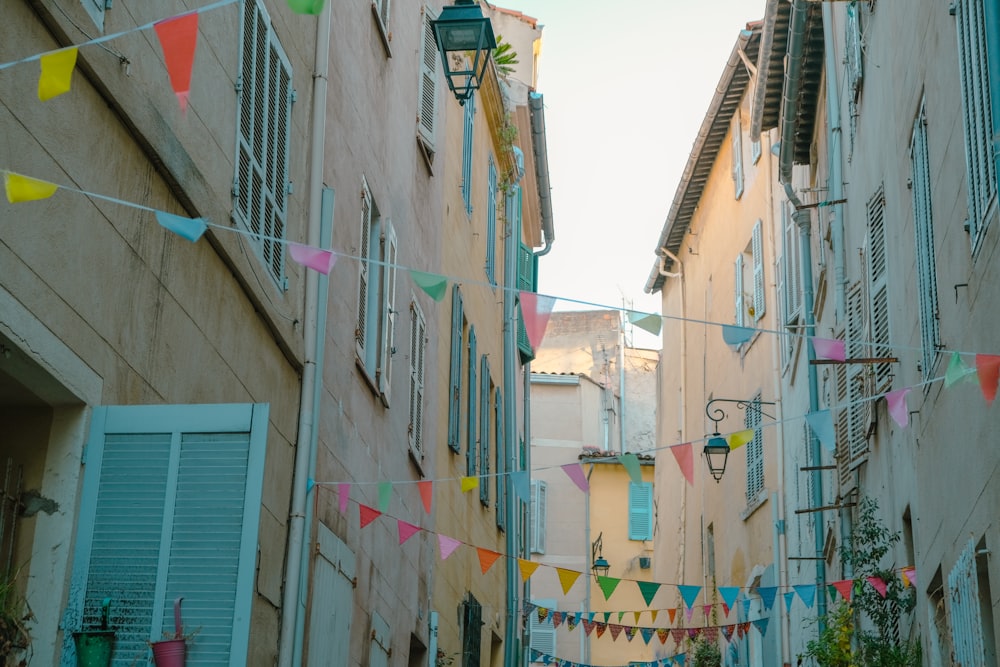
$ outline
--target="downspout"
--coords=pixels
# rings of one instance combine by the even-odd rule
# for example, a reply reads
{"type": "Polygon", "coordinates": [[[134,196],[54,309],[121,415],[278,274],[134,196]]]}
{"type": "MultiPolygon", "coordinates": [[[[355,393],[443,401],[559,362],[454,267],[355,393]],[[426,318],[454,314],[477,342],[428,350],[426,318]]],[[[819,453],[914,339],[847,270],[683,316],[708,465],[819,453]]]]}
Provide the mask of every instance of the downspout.
{"type": "Polygon", "coordinates": [[[551,187],[549,178],[544,113],[544,100],[541,94],[533,92],[529,94],[528,104],[530,112],[532,138],[532,142],[539,196],[541,224],[544,238],[544,248],[535,253],[536,257],[544,256],[550,251],[555,238],[551,200],[551,187]]]}
{"type": "MultiPolygon", "coordinates": [[[[318,410],[317,358],[322,356],[323,337],[318,334],[325,323],[319,321],[319,273],[312,271],[305,271],[305,309],[303,325],[304,353],[295,459],[294,464],[292,501],[290,510],[278,655],[279,667],[288,667],[301,663],[301,638],[304,634],[307,576],[303,582],[304,561],[308,556],[306,545],[310,537],[306,525],[307,487],[315,466],[316,417],[318,410]]],[[[331,6],[329,2],[323,7],[317,22],[312,104],[307,243],[312,246],[320,246],[323,226],[323,174],[331,19],[331,6]]]]}
{"type": "Polygon", "coordinates": [[[618,361],[619,369],[619,406],[620,452],[624,454],[626,450],[625,446],[626,440],[625,417],[626,406],[625,383],[625,331],[623,325],[619,333],[619,357],[618,361]]]}
{"type": "MultiPolygon", "coordinates": [[[[793,218],[799,229],[802,262],[801,267],[805,335],[812,338],[815,333],[814,295],[811,248],[811,219],[809,209],[800,208],[802,204],[792,185],[796,103],[799,92],[803,50],[808,9],[808,0],[793,0],[789,31],[787,66],[783,88],[781,116],[781,140],[779,156],[779,179],[789,200],[795,208],[793,218]]],[[[826,578],[824,552],[823,515],[822,511],[813,511],[816,557],[816,584],[819,591],[826,591],[826,578]]],[[[816,358],[812,345],[807,345],[809,412],[818,411],[818,383],[816,366],[811,362],[816,358]]],[[[813,509],[823,506],[822,470],[810,471],[814,480],[810,502],[813,509]]],[[[827,612],[826,595],[817,595],[818,632],[825,630],[825,616],[827,612]]],[[[822,456],[819,440],[810,429],[809,445],[812,462],[818,466],[822,456]]]]}

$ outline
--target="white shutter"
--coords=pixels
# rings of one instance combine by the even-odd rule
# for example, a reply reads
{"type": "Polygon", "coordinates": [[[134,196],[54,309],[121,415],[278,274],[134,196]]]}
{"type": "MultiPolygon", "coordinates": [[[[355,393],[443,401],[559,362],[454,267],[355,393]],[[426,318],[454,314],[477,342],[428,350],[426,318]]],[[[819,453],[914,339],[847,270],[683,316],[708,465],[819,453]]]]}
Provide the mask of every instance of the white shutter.
{"type": "Polygon", "coordinates": [[[426,325],[423,313],[416,301],[410,301],[410,351],[409,360],[410,380],[408,440],[411,448],[418,461],[423,459],[422,428],[422,420],[424,389],[426,338],[426,325]]]}
{"type": "MultiPolygon", "coordinates": [[[[529,616],[530,640],[530,648],[548,656],[554,656],[557,651],[557,629],[553,626],[550,613],[544,622],[538,622],[538,613],[532,612],[529,616]]],[[[556,609],[556,599],[538,599],[531,602],[536,606],[551,610],[556,609]]]]}
{"type": "Polygon", "coordinates": [[[490,436],[492,425],[491,405],[492,393],[490,389],[491,380],[489,363],[486,355],[482,355],[480,363],[480,398],[479,403],[480,409],[479,422],[479,459],[480,499],[484,506],[488,506],[489,496],[490,450],[490,436]]]}
{"type": "Polygon", "coordinates": [[[785,324],[790,325],[795,324],[801,314],[802,302],[801,279],[801,252],[797,227],[791,214],[788,203],[782,206],[782,217],[784,232],[783,246],[785,261],[785,324]]]}
{"type": "Polygon", "coordinates": [[[436,88],[438,51],[431,23],[435,18],[429,7],[425,5],[423,9],[423,24],[421,44],[421,67],[420,71],[418,127],[419,135],[427,147],[433,151],[436,122],[437,96],[436,88]]]}
{"type": "Polygon", "coordinates": [[[358,314],[355,335],[357,356],[363,361],[365,360],[369,335],[368,328],[368,312],[370,273],[370,268],[372,216],[372,196],[365,181],[362,192],[362,214],[359,251],[359,277],[358,314]]]}
{"type": "MultiPolygon", "coordinates": [[[[868,204],[869,242],[870,263],[869,268],[869,293],[871,301],[870,321],[871,325],[872,356],[881,357],[891,356],[890,342],[888,288],[888,269],[885,224],[885,205],[884,190],[881,186],[868,204]]],[[[892,371],[890,363],[875,364],[875,391],[881,392],[891,387],[892,371]]]]}
{"type": "Polygon", "coordinates": [[[368,667],[389,667],[389,658],[391,654],[390,634],[387,622],[376,612],[372,612],[369,655],[368,667]]]}
{"type": "Polygon", "coordinates": [[[734,182],[735,192],[735,198],[740,199],[744,190],[744,179],[741,118],[738,110],[733,124],[732,133],[732,174],[734,182]]]}
{"type": "Polygon", "coordinates": [[[744,259],[743,254],[741,253],[736,256],[734,269],[735,305],[735,324],[738,326],[743,326],[745,321],[744,314],[744,286],[743,281],[744,259]]]}
{"type": "Polygon", "coordinates": [[[387,218],[382,226],[383,231],[380,241],[383,247],[381,255],[382,263],[381,267],[382,277],[381,284],[382,290],[380,332],[381,333],[380,348],[376,378],[383,401],[388,405],[391,385],[391,360],[393,349],[396,314],[394,306],[396,274],[397,239],[391,222],[387,218]]]}
{"type": "Polygon", "coordinates": [[[350,636],[354,604],[354,580],[356,573],[356,557],[344,543],[322,523],[318,523],[317,546],[311,589],[311,608],[307,638],[308,644],[307,667],[348,664],[349,658],[350,636]]]}
{"type": "Polygon", "coordinates": [[[752,234],[753,277],[754,285],[754,312],[753,317],[755,322],[760,320],[763,316],[765,312],[764,265],[763,256],[762,221],[758,220],[754,226],[752,234]]]}
{"type": "Polygon", "coordinates": [[[531,543],[530,548],[531,552],[544,554],[546,550],[546,515],[547,511],[546,502],[546,482],[539,480],[532,480],[531,485],[532,496],[531,505],[531,543]]]}
{"type": "Polygon", "coordinates": [[[863,78],[862,51],[862,37],[859,13],[859,5],[855,2],[850,2],[847,7],[846,44],[846,61],[847,83],[852,102],[857,102],[860,96],[863,78]]]}
{"type": "Polygon", "coordinates": [[[917,266],[922,350],[921,372],[924,379],[929,381],[933,376],[940,344],[936,274],[935,248],[930,190],[929,162],[925,111],[923,103],[914,125],[911,147],[912,194],[914,214],[914,226],[916,238],[916,262],[917,266]]]}
{"type": "Polygon", "coordinates": [[[987,665],[983,629],[983,621],[974,541],[970,539],[955,565],[948,575],[948,584],[950,604],[949,623],[956,665],[987,665]]]}
{"type": "MultiPolygon", "coordinates": [[[[871,401],[866,400],[870,393],[871,383],[868,378],[866,364],[848,364],[847,379],[848,421],[848,457],[846,465],[852,469],[865,460],[868,448],[867,432],[870,421],[871,401]]],[[[865,357],[868,338],[866,324],[866,304],[860,282],[850,288],[847,297],[846,340],[846,358],[865,357]]]]}
{"type": "Polygon", "coordinates": [[[390,0],[372,0],[373,7],[381,23],[384,30],[388,31],[390,10],[390,0]]]}

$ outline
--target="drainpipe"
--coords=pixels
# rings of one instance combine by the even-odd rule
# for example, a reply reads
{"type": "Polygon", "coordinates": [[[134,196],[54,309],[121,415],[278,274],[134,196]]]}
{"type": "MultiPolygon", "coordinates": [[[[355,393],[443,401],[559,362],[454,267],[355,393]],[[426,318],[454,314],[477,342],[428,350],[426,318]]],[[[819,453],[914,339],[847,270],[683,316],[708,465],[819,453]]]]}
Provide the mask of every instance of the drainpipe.
{"type": "MultiPolygon", "coordinates": [[[[783,87],[781,117],[781,140],[779,156],[779,179],[789,200],[795,208],[793,218],[799,229],[805,334],[809,337],[815,336],[814,295],[811,248],[811,219],[809,210],[799,208],[802,204],[792,185],[796,103],[800,88],[801,67],[809,0],[793,0],[790,22],[786,72],[783,87]]],[[[826,591],[826,579],[824,552],[823,512],[813,512],[816,556],[816,583],[818,591],[826,591]]],[[[809,404],[810,413],[818,410],[818,383],[816,367],[812,362],[816,357],[811,345],[807,345],[809,404]]],[[[814,509],[823,505],[822,470],[811,471],[814,481],[810,502],[814,509]]],[[[812,460],[817,467],[823,456],[818,438],[810,430],[809,445],[812,460]]],[[[827,612],[826,595],[817,595],[818,632],[825,628],[824,618],[827,612]]]]}
{"type": "MultiPolygon", "coordinates": [[[[302,641],[304,630],[307,575],[303,581],[303,570],[308,576],[308,567],[303,567],[303,562],[308,556],[306,545],[310,537],[306,523],[307,503],[307,486],[315,465],[314,451],[316,438],[315,424],[318,407],[317,358],[322,356],[325,323],[319,320],[320,281],[317,272],[305,271],[305,307],[303,330],[305,355],[300,394],[300,404],[293,477],[293,490],[289,521],[278,653],[278,666],[287,667],[301,663],[302,641]]],[[[307,244],[317,247],[321,243],[324,201],[323,174],[331,16],[331,8],[328,2],[322,10],[317,22],[312,105],[307,244]]]]}
{"type": "Polygon", "coordinates": [[[626,450],[625,446],[626,440],[625,415],[626,407],[625,382],[625,333],[624,326],[621,325],[619,335],[619,356],[618,360],[619,370],[619,418],[620,440],[620,452],[624,453],[626,450]]]}
{"type": "Polygon", "coordinates": [[[551,200],[549,173],[548,167],[544,112],[544,100],[541,94],[533,92],[529,94],[528,104],[530,112],[533,152],[535,163],[539,198],[541,223],[544,239],[544,248],[534,254],[538,257],[544,256],[550,251],[555,238],[551,200]]]}

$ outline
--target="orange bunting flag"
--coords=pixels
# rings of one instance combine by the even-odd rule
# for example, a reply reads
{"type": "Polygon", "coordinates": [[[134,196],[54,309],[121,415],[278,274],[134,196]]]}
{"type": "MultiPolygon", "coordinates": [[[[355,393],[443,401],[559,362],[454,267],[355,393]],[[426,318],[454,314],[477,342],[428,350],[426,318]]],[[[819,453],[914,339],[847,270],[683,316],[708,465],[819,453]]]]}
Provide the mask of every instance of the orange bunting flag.
{"type": "Polygon", "coordinates": [[[479,485],[479,478],[474,476],[466,476],[461,478],[461,488],[462,492],[467,492],[478,487],[479,485]]]}
{"type": "Polygon", "coordinates": [[[52,196],[59,187],[55,184],[8,172],[4,174],[6,195],[9,203],[18,203],[45,199],[52,196]]]}
{"type": "Polygon", "coordinates": [[[992,404],[996,397],[998,386],[998,379],[1000,379],[1000,355],[977,354],[975,361],[982,392],[988,404],[992,404]]]}
{"type": "Polygon", "coordinates": [[[501,555],[500,553],[479,547],[477,547],[477,551],[482,573],[485,574],[501,555]]]}
{"type": "Polygon", "coordinates": [[[670,446],[670,450],[673,455],[685,478],[690,485],[694,485],[694,471],[692,451],[692,446],[690,442],[685,444],[670,446]]]}
{"type": "Polygon", "coordinates": [[[359,503],[360,527],[363,529],[383,513],[374,508],[359,503]]]}
{"type": "Polygon", "coordinates": [[[168,75],[182,111],[186,110],[190,89],[191,76],[197,41],[198,12],[191,12],[155,23],[154,28],[159,38],[163,52],[168,75]]]}
{"type": "Polygon", "coordinates": [[[539,563],[537,562],[519,558],[518,563],[521,576],[523,582],[527,582],[528,580],[537,569],[539,567],[539,563]]]}
{"type": "Polygon", "coordinates": [[[38,83],[38,97],[40,101],[46,101],[69,91],[71,87],[71,80],[78,54],[78,47],[71,47],[40,56],[40,75],[38,83]]]}
{"type": "Polygon", "coordinates": [[[430,480],[422,480],[417,483],[418,488],[425,512],[429,514],[431,513],[433,490],[433,482],[430,480]]]}
{"type": "Polygon", "coordinates": [[[556,567],[557,571],[564,595],[568,595],[569,591],[580,576],[582,572],[556,567]]]}

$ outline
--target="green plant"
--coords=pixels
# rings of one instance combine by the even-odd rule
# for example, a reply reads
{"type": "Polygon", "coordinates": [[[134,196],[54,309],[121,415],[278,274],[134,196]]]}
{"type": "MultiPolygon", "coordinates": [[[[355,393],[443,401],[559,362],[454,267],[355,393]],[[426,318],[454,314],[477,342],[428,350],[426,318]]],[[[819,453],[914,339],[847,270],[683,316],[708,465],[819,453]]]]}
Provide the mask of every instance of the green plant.
{"type": "Polygon", "coordinates": [[[435,657],[435,667],[449,667],[454,664],[456,654],[449,655],[439,648],[435,657]]]}
{"type": "Polygon", "coordinates": [[[852,647],[852,639],[854,635],[854,612],[849,604],[842,603],[835,606],[825,617],[826,622],[817,639],[807,642],[807,651],[798,658],[811,658],[821,667],[857,667],[858,663],[854,659],[852,647]]]}
{"type": "Polygon", "coordinates": [[[517,54],[512,48],[509,42],[504,41],[502,35],[496,35],[497,46],[493,52],[493,59],[498,71],[501,76],[506,77],[515,71],[513,66],[519,63],[517,54]]]}
{"type": "MultiPolygon", "coordinates": [[[[19,586],[19,581],[22,568],[19,567],[0,580],[0,665],[7,657],[19,652],[23,652],[30,648],[31,640],[29,629],[29,624],[34,620],[34,616],[19,586]]],[[[27,665],[27,660],[22,660],[17,665],[27,665]]]]}
{"type": "Polygon", "coordinates": [[[693,667],[721,667],[722,656],[718,644],[710,641],[700,636],[694,644],[692,651],[693,667]]]}

